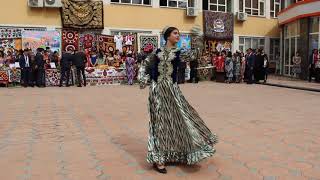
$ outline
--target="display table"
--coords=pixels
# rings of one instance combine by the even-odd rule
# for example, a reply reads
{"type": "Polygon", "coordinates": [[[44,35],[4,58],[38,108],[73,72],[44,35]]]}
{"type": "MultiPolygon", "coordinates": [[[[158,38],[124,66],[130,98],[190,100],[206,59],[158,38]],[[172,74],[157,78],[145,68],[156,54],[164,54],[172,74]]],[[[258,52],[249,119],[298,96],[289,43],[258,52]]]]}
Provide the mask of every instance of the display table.
{"type": "Polygon", "coordinates": [[[200,81],[210,81],[213,76],[214,72],[214,66],[208,66],[204,67],[201,67],[197,68],[198,72],[198,76],[200,81]]]}
{"type": "Polygon", "coordinates": [[[85,70],[86,80],[87,78],[87,84],[92,86],[99,85],[116,84],[120,84],[124,82],[127,78],[126,76],[126,72],[125,68],[119,68],[111,67],[101,68],[87,67],[85,70]]]}

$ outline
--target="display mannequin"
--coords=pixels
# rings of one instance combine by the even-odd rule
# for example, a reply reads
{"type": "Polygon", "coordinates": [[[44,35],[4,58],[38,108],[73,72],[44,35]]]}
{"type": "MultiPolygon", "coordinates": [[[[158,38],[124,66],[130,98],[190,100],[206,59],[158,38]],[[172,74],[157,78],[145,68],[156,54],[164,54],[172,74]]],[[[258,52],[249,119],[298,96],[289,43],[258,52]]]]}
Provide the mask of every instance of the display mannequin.
{"type": "Polygon", "coordinates": [[[115,35],[114,37],[114,41],[116,44],[116,50],[119,50],[121,53],[122,51],[123,37],[119,31],[118,35],[115,35]]]}

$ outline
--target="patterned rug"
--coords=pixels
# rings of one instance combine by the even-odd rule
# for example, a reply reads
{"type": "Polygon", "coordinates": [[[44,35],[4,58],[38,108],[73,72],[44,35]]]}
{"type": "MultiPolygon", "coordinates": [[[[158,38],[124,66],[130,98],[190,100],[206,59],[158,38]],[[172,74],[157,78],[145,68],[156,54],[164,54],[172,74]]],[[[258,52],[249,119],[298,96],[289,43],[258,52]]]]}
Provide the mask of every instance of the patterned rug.
{"type": "Polygon", "coordinates": [[[114,40],[114,36],[100,35],[97,36],[98,42],[99,51],[101,52],[101,51],[105,53],[103,54],[107,54],[109,52],[114,52],[116,48],[114,40]]]}
{"type": "Polygon", "coordinates": [[[77,50],[78,52],[79,48],[79,32],[71,30],[63,30],[62,35],[62,48],[64,51],[71,50],[77,50]]]}

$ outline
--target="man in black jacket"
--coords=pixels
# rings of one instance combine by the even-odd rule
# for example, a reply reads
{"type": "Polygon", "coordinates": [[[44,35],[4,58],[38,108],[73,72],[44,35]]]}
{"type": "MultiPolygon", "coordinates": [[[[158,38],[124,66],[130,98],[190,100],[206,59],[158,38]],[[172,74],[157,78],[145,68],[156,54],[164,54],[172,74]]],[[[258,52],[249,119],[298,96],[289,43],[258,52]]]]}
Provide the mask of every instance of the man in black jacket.
{"type": "Polygon", "coordinates": [[[25,87],[29,86],[33,86],[32,79],[32,68],[31,59],[29,55],[29,52],[26,48],[23,53],[24,54],[20,56],[19,63],[21,70],[21,75],[24,88],[25,87]]]}
{"type": "Polygon", "coordinates": [[[81,76],[82,75],[84,87],[85,86],[86,86],[85,68],[85,66],[86,62],[87,64],[87,58],[84,52],[80,51],[81,52],[75,52],[74,62],[72,63],[76,66],[77,72],[77,80],[79,84],[78,83],[78,87],[82,87],[81,76]]]}
{"type": "Polygon", "coordinates": [[[42,48],[38,48],[37,51],[37,53],[35,57],[35,61],[38,73],[37,71],[37,80],[36,82],[38,87],[44,87],[46,86],[45,77],[45,63],[43,55],[44,51],[44,49],[42,48]]]}
{"type": "Polygon", "coordinates": [[[66,86],[69,87],[69,82],[71,67],[74,56],[71,51],[66,51],[68,52],[63,53],[60,63],[61,68],[61,72],[60,83],[59,87],[62,87],[63,81],[64,80],[66,80],[66,86]]]}

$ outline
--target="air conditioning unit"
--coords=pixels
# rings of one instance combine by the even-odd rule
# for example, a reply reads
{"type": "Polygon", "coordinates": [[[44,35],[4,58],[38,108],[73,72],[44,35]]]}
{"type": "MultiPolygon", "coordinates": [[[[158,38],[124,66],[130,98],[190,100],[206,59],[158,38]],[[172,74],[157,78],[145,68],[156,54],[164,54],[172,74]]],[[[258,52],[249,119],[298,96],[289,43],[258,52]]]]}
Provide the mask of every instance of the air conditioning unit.
{"type": "Polygon", "coordinates": [[[191,17],[195,17],[199,14],[197,14],[197,9],[193,7],[187,7],[187,16],[191,17]]]}
{"type": "Polygon", "coordinates": [[[44,0],[44,6],[46,7],[53,8],[57,8],[62,7],[62,3],[61,0],[44,0]]]}
{"type": "Polygon", "coordinates": [[[39,7],[37,8],[43,7],[43,0],[28,0],[28,6],[31,7],[39,7]]]}
{"type": "Polygon", "coordinates": [[[243,12],[238,12],[237,15],[237,20],[240,21],[246,21],[248,16],[247,13],[243,12]]]}

